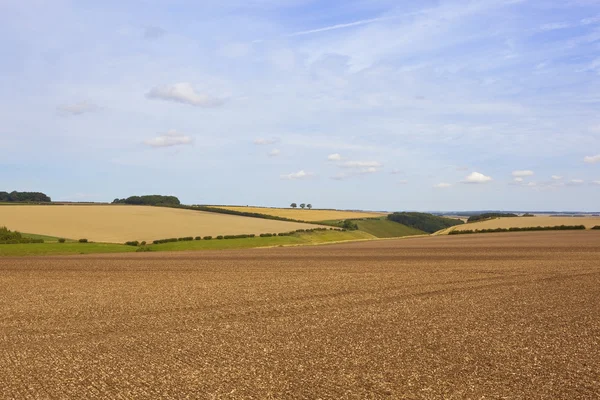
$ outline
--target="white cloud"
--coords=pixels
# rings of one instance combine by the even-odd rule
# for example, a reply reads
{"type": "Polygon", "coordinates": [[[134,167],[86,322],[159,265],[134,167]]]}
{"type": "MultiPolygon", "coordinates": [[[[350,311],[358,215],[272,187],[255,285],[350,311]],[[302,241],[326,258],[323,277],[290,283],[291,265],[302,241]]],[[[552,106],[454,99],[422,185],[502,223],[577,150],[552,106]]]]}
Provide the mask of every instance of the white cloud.
{"type": "Polygon", "coordinates": [[[434,188],[448,188],[452,186],[452,184],[448,183],[439,183],[435,185],[434,184],[434,188]]]}
{"type": "Polygon", "coordinates": [[[524,177],[533,176],[534,174],[534,172],[530,170],[517,170],[512,172],[512,176],[515,177],[524,177]]]}
{"type": "Polygon", "coordinates": [[[280,178],[283,180],[296,180],[305,179],[310,177],[313,175],[310,173],[308,173],[303,170],[300,170],[300,171],[293,173],[281,175],[280,178]]]}
{"type": "Polygon", "coordinates": [[[573,179],[569,182],[572,184],[577,184],[575,185],[583,184],[584,182],[584,180],[580,179],[573,179]]]}
{"type": "Polygon", "coordinates": [[[217,107],[224,104],[224,100],[219,98],[197,93],[191,84],[186,82],[167,85],[152,88],[146,95],[147,98],[152,99],[156,99],[181,103],[201,107],[217,107]]]}
{"type": "Polygon", "coordinates": [[[480,184],[489,182],[493,180],[491,177],[478,172],[474,172],[467,176],[463,182],[464,183],[480,184]]]}
{"type": "Polygon", "coordinates": [[[591,164],[600,162],[600,154],[593,156],[588,156],[584,157],[584,162],[589,163],[591,164]]]}
{"type": "Polygon", "coordinates": [[[272,150],[268,153],[269,157],[275,157],[279,156],[281,152],[280,151],[279,149],[274,149],[272,150]]]}
{"type": "Polygon", "coordinates": [[[516,182],[520,182],[519,183],[524,181],[524,179],[520,177],[518,177],[514,178],[515,183],[516,182]]]}
{"type": "Polygon", "coordinates": [[[600,185],[600,180],[596,180],[596,181],[591,182],[596,185],[600,185]]]}
{"type": "Polygon", "coordinates": [[[175,130],[171,130],[165,134],[156,137],[148,140],[144,141],[145,144],[152,147],[169,147],[183,145],[191,145],[193,142],[193,138],[176,132],[175,130]]]}
{"type": "Polygon", "coordinates": [[[549,31],[563,29],[571,27],[572,26],[568,23],[564,23],[560,22],[562,23],[550,23],[542,25],[540,28],[541,31],[549,31]]]}
{"type": "Polygon", "coordinates": [[[60,105],[57,109],[60,114],[67,115],[79,115],[90,112],[96,111],[99,107],[86,101],[76,103],[67,105],[60,105]]]}
{"type": "Polygon", "coordinates": [[[329,154],[328,159],[330,161],[338,161],[342,160],[342,156],[339,153],[329,154]]]}
{"type": "Polygon", "coordinates": [[[277,143],[277,139],[258,138],[253,141],[253,143],[256,145],[270,145],[276,143],[277,143]]]}
{"type": "Polygon", "coordinates": [[[552,175],[551,178],[554,180],[560,180],[564,177],[556,175],[552,175]]]}
{"type": "Polygon", "coordinates": [[[348,161],[340,164],[339,166],[343,168],[380,168],[384,165],[382,163],[375,161],[348,161]]]}

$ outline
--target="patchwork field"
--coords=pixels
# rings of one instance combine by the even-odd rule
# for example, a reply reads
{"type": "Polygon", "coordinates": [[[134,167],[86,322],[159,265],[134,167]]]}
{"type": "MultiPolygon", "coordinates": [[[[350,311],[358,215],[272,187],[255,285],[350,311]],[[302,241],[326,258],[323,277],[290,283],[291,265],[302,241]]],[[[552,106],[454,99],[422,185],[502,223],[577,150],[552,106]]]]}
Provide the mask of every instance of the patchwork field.
{"type": "Polygon", "coordinates": [[[520,217],[498,218],[477,222],[457,226],[452,230],[475,230],[518,227],[522,228],[526,227],[572,225],[585,225],[588,229],[600,224],[600,217],[561,217],[539,216],[533,217],[520,217]]]}
{"type": "Polygon", "coordinates": [[[171,237],[273,233],[285,232],[301,229],[313,229],[316,225],[245,217],[189,210],[158,207],[115,205],[79,205],[51,206],[7,205],[0,207],[0,226],[6,226],[12,230],[72,239],[86,238],[92,241],[101,242],[121,243],[132,240],[147,241],[171,237]]]}
{"type": "Polygon", "coordinates": [[[447,398],[600,399],[600,345],[600,263],[600,231],[580,231],[448,236],[365,242],[324,246],[208,252],[151,253],[35,258],[0,258],[0,398],[48,398],[123,399],[127,398],[278,399],[284,398],[395,399],[447,398]]]}
{"type": "Polygon", "coordinates": [[[292,219],[311,222],[333,220],[353,219],[364,218],[373,218],[386,215],[385,213],[353,211],[329,210],[312,209],[312,210],[305,209],[254,207],[234,206],[213,206],[216,208],[226,209],[235,211],[257,213],[292,219]]]}

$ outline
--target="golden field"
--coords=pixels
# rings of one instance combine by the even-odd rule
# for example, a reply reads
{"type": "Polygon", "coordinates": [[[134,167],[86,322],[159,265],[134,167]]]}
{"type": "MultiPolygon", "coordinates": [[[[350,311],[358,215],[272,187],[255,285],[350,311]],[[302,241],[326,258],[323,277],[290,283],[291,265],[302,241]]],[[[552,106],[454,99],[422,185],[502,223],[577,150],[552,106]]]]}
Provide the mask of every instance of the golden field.
{"type": "MultiPolygon", "coordinates": [[[[485,229],[508,228],[514,227],[518,228],[535,227],[539,226],[543,227],[565,225],[585,225],[588,230],[596,225],[600,225],[600,217],[561,217],[539,216],[534,217],[515,217],[499,218],[466,224],[454,227],[452,230],[480,230],[485,229]]],[[[451,230],[448,230],[444,233],[447,233],[451,230]]]]}
{"type": "Polygon", "coordinates": [[[86,238],[91,241],[99,242],[120,243],[131,240],[150,241],[163,238],[193,236],[275,233],[315,228],[315,225],[237,216],[189,210],[146,206],[112,205],[8,205],[0,207],[0,226],[7,226],[10,230],[75,239],[86,238]]]}
{"type": "Polygon", "coordinates": [[[59,257],[0,258],[0,399],[489,399],[600,399],[600,306],[600,231],[572,232],[525,232],[374,241],[326,246],[197,252],[145,253],[59,257]]]}
{"type": "Polygon", "coordinates": [[[257,213],[292,219],[311,222],[331,220],[356,219],[365,218],[374,218],[387,215],[386,213],[336,210],[326,210],[314,209],[310,210],[306,209],[278,208],[256,207],[234,206],[213,206],[216,208],[245,212],[257,213]]]}

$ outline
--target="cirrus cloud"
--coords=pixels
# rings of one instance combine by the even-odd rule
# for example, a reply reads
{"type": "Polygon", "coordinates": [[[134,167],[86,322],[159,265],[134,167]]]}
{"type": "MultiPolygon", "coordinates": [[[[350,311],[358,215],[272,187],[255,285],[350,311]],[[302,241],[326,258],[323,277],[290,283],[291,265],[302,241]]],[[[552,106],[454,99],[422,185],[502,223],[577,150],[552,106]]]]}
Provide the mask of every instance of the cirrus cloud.
{"type": "Polygon", "coordinates": [[[160,86],[153,88],[146,94],[146,98],[153,99],[176,102],[199,107],[211,108],[212,107],[218,107],[224,104],[224,100],[219,98],[210,96],[205,94],[201,94],[196,91],[190,83],[185,82],[160,86]]]}
{"type": "Polygon", "coordinates": [[[144,141],[146,145],[157,148],[164,147],[168,147],[184,145],[189,145],[193,144],[193,138],[179,133],[175,130],[171,130],[164,134],[148,140],[144,141]]]}

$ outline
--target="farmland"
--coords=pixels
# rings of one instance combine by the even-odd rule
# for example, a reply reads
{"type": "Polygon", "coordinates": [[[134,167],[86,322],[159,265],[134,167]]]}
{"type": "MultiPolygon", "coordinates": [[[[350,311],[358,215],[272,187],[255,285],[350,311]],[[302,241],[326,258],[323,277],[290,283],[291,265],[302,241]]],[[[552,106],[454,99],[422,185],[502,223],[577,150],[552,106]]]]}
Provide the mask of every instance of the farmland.
{"type": "Polygon", "coordinates": [[[73,239],[85,238],[97,242],[121,243],[132,240],[147,241],[172,237],[273,233],[285,232],[300,229],[313,229],[316,225],[282,221],[277,221],[197,211],[159,207],[115,205],[54,205],[50,206],[40,205],[7,205],[0,207],[0,226],[4,225],[11,229],[34,234],[73,239]]]}
{"type": "MultiPolygon", "coordinates": [[[[453,230],[480,230],[485,229],[508,228],[514,227],[519,228],[543,226],[576,225],[584,225],[588,229],[589,229],[596,225],[600,225],[600,217],[593,217],[589,216],[583,217],[562,217],[540,216],[534,217],[525,217],[497,218],[461,225],[453,228],[453,230]]],[[[449,229],[446,233],[450,231],[449,229]]]]}
{"type": "Polygon", "coordinates": [[[600,231],[443,236],[320,246],[206,252],[150,253],[34,258],[0,258],[0,396],[4,398],[219,398],[223,399],[328,398],[599,398],[600,308],[596,306],[600,291],[600,231]]]}
{"type": "Polygon", "coordinates": [[[290,219],[301,221],[305,221],[314,222],[332,220],[354,219],[367,218],[374,218],[386,215],[385,213],[354,211],[310,209],[277,208],[257,207],[233,206],[213,206],[217,208],[241,212],[256,213],[290,219]]]}

